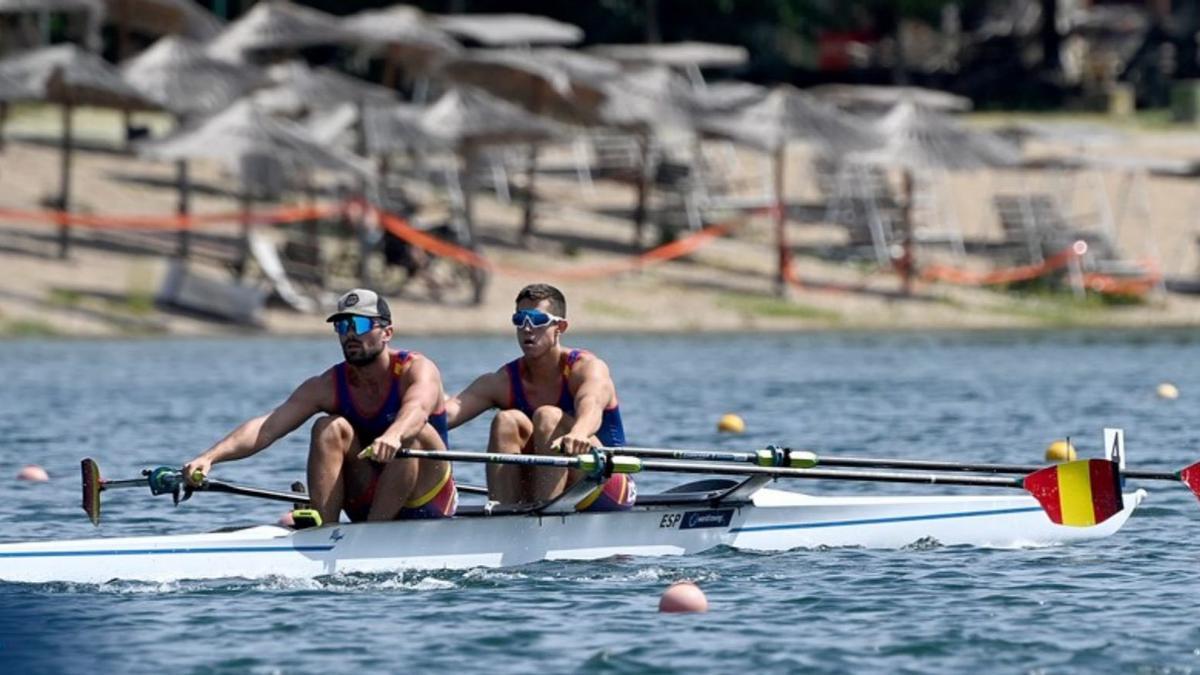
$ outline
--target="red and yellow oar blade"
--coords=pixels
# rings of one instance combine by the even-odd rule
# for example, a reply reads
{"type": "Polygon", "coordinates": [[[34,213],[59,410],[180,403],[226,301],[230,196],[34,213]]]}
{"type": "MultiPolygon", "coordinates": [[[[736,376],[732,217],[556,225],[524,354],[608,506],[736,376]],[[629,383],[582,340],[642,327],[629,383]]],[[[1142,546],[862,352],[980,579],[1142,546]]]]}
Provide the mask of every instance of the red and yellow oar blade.
{"type": "Polygon", "coordinates": [[[1119,469],[1115,462],[1097,459],[1069,462],[1041,469],[1023,478],[1023,485],[1039,502],[1052,521],[1058,524],[1077,527],[1089,527],[1103,522],[1123,509],[1119,469]]]}
{"type": "Polygon", "coordinates": [[[1200,499],[1200,461],[1185,468],[1179,472],[1179,476],[1182,482],[1190,488],[1192,492],[1200,499]]]}
{"type": "Polygon", "coordinates": [[[100,517],[100,500],[101,482],[98,464],[90,458],[86,458],[81,461],[82,483],[82,506],[93,525],[98,525],[100,517]]]}

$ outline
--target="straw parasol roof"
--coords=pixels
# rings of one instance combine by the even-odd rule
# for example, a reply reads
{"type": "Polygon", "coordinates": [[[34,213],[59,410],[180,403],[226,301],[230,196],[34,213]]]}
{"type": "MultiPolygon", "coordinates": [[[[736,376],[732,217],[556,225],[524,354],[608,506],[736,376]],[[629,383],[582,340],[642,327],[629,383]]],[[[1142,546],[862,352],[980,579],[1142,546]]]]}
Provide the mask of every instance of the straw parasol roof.
{"type": "Polygon", "coordinates": [[[122,78],[118,70],[99,57],[72,44],[63,44],[23,53],[0,62],[0,76],[6,76],[19,82],[28,89],[33,99],[54,103],[73,105],[88,105],[142,109],[154,109],[158,106],[143,96],[122,78]]]}
{"type": "Polygon", "coordinates": [[[1017,148],[994,134],[984,131],[972,129],[947,116],[906,100],[897,105],[875,125],[878,132],[886,139],[884,145],[872,151],[856,154],[853,158],[861,161],[902,167],[916,170],[935,169],[958,170],[1000,166],[1011,166],[1020,163],[1021,155],[1017,148]]]}
{"type": "Polygon", "coordinates": [[[343,19],[341,23],[342,28],[358,36],[365,43],[375,43],[388,46],[390,54],[400,62],[412,65],[420,69],[427,69],[443,59],[457,55],[461,50],[459,43],[448,33],[437,25],[433,19],[416,8],[406,5],[396,5],[384,9],[360,11],[343,19]]]}
{"type": "Polygon", "coordinates": [[[437,16],[435,20],[439,27],[454,35],[467,38],[486,46],[572,45],[584,40],[584,31],[577,26],[541,16],[521,14],[457,14],[437,16]]]}
{"type": "Polygon", "coordinates": [[[209,44],[208,51],[211,56],[225,60],[242,61],[253,51],[279,49],[295,49],[315,45],[355,43],[361,40],[358,36],[342,28],[339,19],[329,14],[281,0],[265,0],[256,5],[247,13],[231,24],[209,44]]]}
{"type": "Polygon", "coordinates": [[[553,121],[536,115],[478,89],[459,87],[447,92],[421,116],[421,126],[430,137],[446,145],[505,143],[525,143],[542,141],[565,134],[565,130],[553,121]]]}
{"type": "Polygon", "coordinates": [[[800,142],[815,146],[829,153],[839,153],[877,148],[884,139],[877,130],[829,104],[824,103],[789,85],[781,85],[757,102],[729,115],[710,116],[701,123],[705,131],[730,138],[768,152],[774,151],[789,142],[800,142]]]}
{"type": "Polygon", "coordinates": [[[152,35],[181,35],[200,41],[210,40],[220,33],[224,27],[221,20],[193,0],[103,0],[107,6],[109,22],[152,35]]]}
{"type": "Polygon", "coordinates": [[[120,66],[124,79],[149,99],[177,114],[203,114],[223,108],[240,98],[246,92],[265,82],[265,75],[256,69],[211,58],[201,45],[183,37],[167,36],[158,40],[151,47],[120,66]]]}
{"type": "Polygon", "coordinates": [[[973,108],[970,99],[947,92],[919,87],[868,85],[829,84],[813,87],[808,90],[811,94],[843,108],[867,112],[887,110],[904,101],[911,101],[925,109],[947,112],[964,112],[973,108]]]}
{"type": "Polygon", "coordinates": [[[372,175],[370,166],[362,159],[326,148],[301,127],[273,117],[255,107],[251,101],[243,99],[221,113],[163,140],[142,144],[140,151],[147,157],[170,160],[193,159],[217,159],[234,166],[242,157],[254,155],[272,157],[289,166],[318,168],[351,173],[365,177],[372,175]]]}
{"type": "Polygon", "coordinates": [[[363,125],[367,155],[376,156],[411,148],[423,148],[436,143],[423,124],[422,118],[427,111],[427,107],[397,103],[386,107],[372,106],[363,110],[363,125]]]}
{"type": "Polygon", "coordinates": [[[606,98],[602,83],[621,74],[615,63],[558,48],[544,48],[539,50],[495,49],[473,50],[444,64],[438,71],[439,75],[457,84],[474,86],[538,114],[544,114],[569,123],[586,121],[606,98]]]}
{"type": "Polygon", "coordinates": [[[767,96],[770,91],[766,86],[735,80],[723,80],[715,82],[708,83],[692,92],[692,97],[698,109],[706,113],[730,113],[760,101],[767,96]]]}
{"type": "Polygon", "coordinates": [[[342,103],[385,104],[394,102],[396,95],[394,91],[327,68],[311,68],[301,61],[293,61],[271,67],[267,72],[274,85],[255,94],[255,100],[262,107],[273,112],[292,114],[305,110],[335,106],[342,103]]]}
{"type": "Polygon", "coordinates": [[[698,109],[693,87],[680,75],[666,66],[652,66],[627,72],[604,85],[606,99],[597,113],[601,123],[620,128],[647,131],[664,137],[681,136],[691,137],[695,130],[695,117],[698,109]]]}
{"type": "Polygon", "coordinates": [[[661,65],[679,68],[696,67],[734,67],[746,64],[749,60],[749,51],[742,46],[702,42],[679,42],[663,44],[605,44],[589,47],[586,51],[629,65],[661,65]]]}

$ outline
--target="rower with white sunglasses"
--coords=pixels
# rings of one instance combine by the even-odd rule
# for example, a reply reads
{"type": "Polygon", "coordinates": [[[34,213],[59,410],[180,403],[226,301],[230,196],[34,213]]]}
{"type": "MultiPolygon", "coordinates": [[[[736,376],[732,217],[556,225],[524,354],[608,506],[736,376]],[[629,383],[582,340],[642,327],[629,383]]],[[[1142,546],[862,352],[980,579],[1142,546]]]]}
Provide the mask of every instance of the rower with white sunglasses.
{"type": "MultiPolygon", "coordinates": [[[[479,378],[446,403],[449,427],[456,427],[491,409],[500,409],[492,421],[488,452],[512,454],[584,454],[596,447],[614,447],[626,444],[615,387],[605,362],[588,351],[563,346],[561,338],[568,328],[565,296],[558,289],[546,284],[532,284],[519,291],[512,320],[522,356],[479,378]]],[[[581,472],[566,469],[509,465],[488,465],[489,498],[503,504],[536,503],[554,499],[583,477],[581,472]]],[[[625,474],[615,474],[578,501],[575,508],[581,511],[625,510],[632,507],[636,493],[633,481],[625,474]]]]}

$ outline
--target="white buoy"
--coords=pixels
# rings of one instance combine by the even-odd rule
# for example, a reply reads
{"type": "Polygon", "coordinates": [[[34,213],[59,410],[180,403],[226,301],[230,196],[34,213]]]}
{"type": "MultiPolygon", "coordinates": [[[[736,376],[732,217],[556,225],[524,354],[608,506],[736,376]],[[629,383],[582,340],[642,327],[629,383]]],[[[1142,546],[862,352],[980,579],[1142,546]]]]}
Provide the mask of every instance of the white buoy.
{"type": "Polygon", "coordinates": [[[1158,385],[1156,390],[1158,397],[1167,400],[1176,400],[1179,396],[1178,388],[1174,384],[1167,382],[1163,382],[1158,385]]]}

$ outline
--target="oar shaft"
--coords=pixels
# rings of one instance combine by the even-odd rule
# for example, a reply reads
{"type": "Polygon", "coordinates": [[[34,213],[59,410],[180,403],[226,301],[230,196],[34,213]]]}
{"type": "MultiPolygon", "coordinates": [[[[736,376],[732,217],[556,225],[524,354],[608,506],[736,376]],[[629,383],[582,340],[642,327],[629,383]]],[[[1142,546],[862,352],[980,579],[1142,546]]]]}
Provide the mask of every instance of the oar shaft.
{"type": "Polygon", "coordinates": [[[1002,487],[1022,489],[1023,485],[1020,479],[985,476],[971,477],[948,474],[919,474],[811,469],[801,469],[752,466],[733,466],[703,462],[651,460],[642,460],[642,470],[656,470],[686,473],[710,473],[748,475],[765,475],[782,478],[817,479],[855,481],[1002,487]]]}
{"type": "MultiPolygon", "coordinates": [[[[782,478],[820,479],[855,481],[956,485],[1023,488],[1021,479],[984,476],[974,477],[939,474],[917,474],[801,469],[781,467],[746,466],[714,462],[641,459],[635,457],[618,455],[603,455],[615,465],[614,472],[631,473],[646,470],[683,473],[749,475],[765,475],[782,478]]],[[[565,468],[593,468],[584,464],[595,459],[592,455],[567,456],[523,455],[453,451],[405,450],[400,451],[398,456],[425,459],[565,468]]]]}
{"type": "Polygon", "coordinates": [[[308,503],[309,495],[305,493],[277,491],[226,483],[220,481],[206,480],[202,485],[193,489],[199,491],[218,492],[291,503],[308,503]]]}
{"type": "MultiPolygon", "coordinates": [[[[992,463],[964,463],[929,460],[913,460],[843,456],[832,457],[805,452],[805,460],[815,460],[817,466],[837,468],[861,468],[1008,474],[1027,475],[1044,467],[1039,465],[1031,465],[992,463]]],[[[697,449],[678,449],[638,447],[604,448],[610,452],[635,456],[682,460],[742,462],[763,465],[763,453],[755,452],[697,449]]],[[[1181,477],[1178,472],[1148,471],[1122,471],[1122,477],[1138,479],[1178,481],[1181,477]]],[[[801,451],[784,451],[785,462],[788,454],[801,451]]]]}

